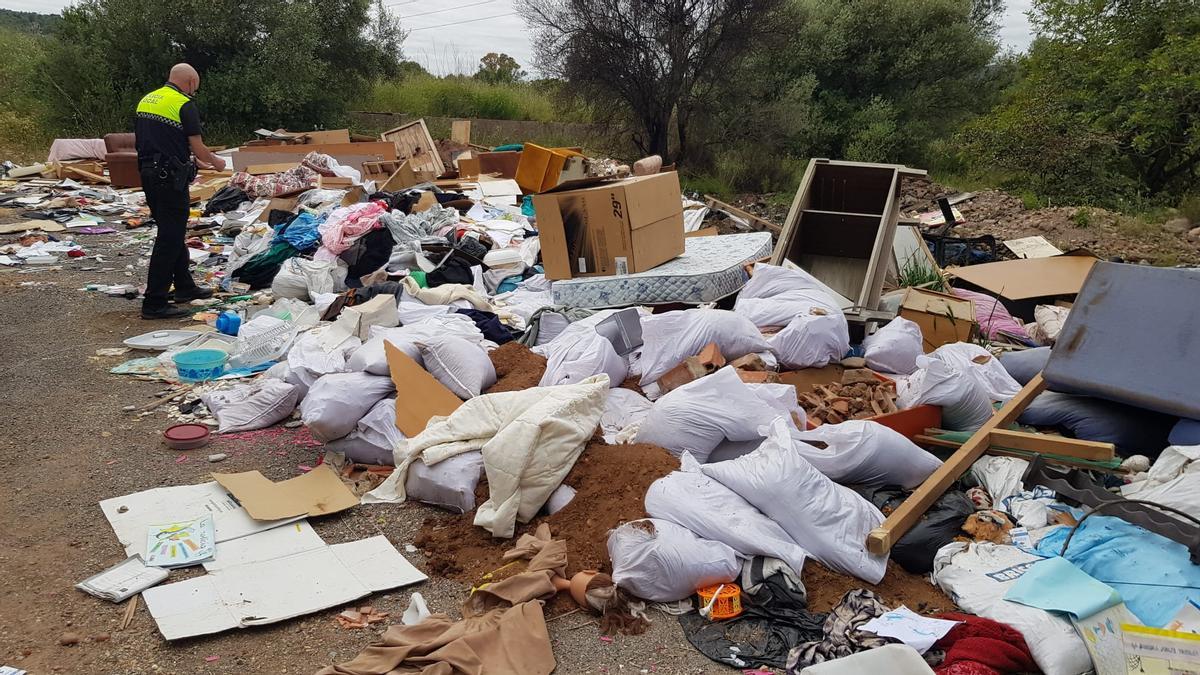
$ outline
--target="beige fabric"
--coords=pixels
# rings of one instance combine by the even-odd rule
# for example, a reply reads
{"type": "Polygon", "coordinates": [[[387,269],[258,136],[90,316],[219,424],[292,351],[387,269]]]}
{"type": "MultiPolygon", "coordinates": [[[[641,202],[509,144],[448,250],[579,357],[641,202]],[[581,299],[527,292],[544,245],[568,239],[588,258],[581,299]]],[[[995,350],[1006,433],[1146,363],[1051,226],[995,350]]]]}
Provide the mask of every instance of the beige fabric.
{"type": "Polygon", "coordinates": [[[492,307],[486,298],[479,293],[474,287],[463,284],[443,284],[433,288],[421,288],[412,277],[405,277],[402,282],[405,292],[412,297],[428,305],[447,305],[451,302],[458,300],[467,300],[475,309],[492,311],[492,307]]]}
{"type": "Polygon", "coordinates": [[[351,661],[323,668],[316,675],[549,675],[556,666],[539,597],[553,595],[554,589],[551,578],[564,573],[566,565],[566,542],[551,539],[548,526],[542,524],[535,535],[523,535],[516,548],[505,554],[505,559],[532,558],[525,572],[475,591],[463,606],[463,621],[453,622],[444,614],[432,615],[420,624],[410,626],[394,625],[387,630],[378,644],[370,646],[351,661]]]}

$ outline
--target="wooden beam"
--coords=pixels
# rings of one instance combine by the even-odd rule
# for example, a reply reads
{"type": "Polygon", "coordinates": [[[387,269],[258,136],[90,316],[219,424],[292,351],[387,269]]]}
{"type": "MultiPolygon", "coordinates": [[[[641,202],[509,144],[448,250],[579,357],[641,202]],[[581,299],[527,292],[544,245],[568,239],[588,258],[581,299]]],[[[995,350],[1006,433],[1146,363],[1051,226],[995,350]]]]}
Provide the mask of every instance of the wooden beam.
{"type": "Polygon", "coordinates": [[[946,490],[986,452],[989,446],[992,432],[1015,421],[1028,405],[1046,386],[1040,372],[1024,386],[1017,395],[1006,404],[983,425],[919,487],[876,528],[869,533],[866,544],[870,553],[877,555],[886,555],[898,539],[909,531],[946,490]]]}
{"type": "Polygon", "coordinates": [[[990,445],[999,448],[1060,455],[1095,461],[1112,460],[1115,455],[1115,446],[1111,443],[1096,442],[1043,434],[998,429],[991,432],[990,445]]]}
{"type": "Polygon", "coordinates": [[[705,195],[705,200],[708,205],[728,212],[736,216],[759,224],[774,232],[778,233],[782,231],[782,226],[747,212],[738,208],[716,199],[709,195],[705,195]]]}

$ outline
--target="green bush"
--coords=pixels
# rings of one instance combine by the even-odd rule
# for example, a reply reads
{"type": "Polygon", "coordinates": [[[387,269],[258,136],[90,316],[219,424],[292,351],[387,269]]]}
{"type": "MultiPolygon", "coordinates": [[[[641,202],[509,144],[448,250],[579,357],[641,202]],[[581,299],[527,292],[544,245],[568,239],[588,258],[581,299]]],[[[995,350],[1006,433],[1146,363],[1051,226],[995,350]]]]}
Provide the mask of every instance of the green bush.
{"type": "Polygon", "coordinates": [[[376,81],[367,95],[355,105],[360,109],[378,112],[395,112],[418,116],[457,117],[509,120],[563,121],[549,95],[537,90],[534,85],[520,82],[504,83],[491,83],[463,76],[435,77],[431,75],[417,75],[399,80],[376,81]]]}
{"type": "Polygon", "coordinates": [[[21,162],[43,160],[54,135],[47,127],[48,109],[35,86],[41,79],[38,66],[44,54],[47,38],[0,26],[0,53],[7,55],[0,63],[0,158],[21,162]]]}

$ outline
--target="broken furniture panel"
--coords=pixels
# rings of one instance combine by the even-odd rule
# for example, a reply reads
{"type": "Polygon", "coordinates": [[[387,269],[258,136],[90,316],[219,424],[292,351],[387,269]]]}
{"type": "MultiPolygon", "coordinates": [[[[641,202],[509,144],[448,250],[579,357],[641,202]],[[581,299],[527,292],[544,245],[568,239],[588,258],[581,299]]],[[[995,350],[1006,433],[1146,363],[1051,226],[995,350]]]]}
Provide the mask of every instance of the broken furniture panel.
{"type": "Polygon", "coordinates": [[[813,159],[806,170],[772,257],[772,264],[782,265],[786,260],[804,269],[854,304],[855,309],[878,310],[884,279],[892,262],[894,237],[899,219],[898,194],[902,175],[924,176],[925,172],[899,165],[863,163],[813,159]]]}
{"type": "Polygon", "coordinates": [[[412,122],[381,133],[381,139],[394,143],[398,159],[408,159],[410,167],[416,172],[431,172],[435,178],[441,175],[445,170],[442,160],[423,119],[412,122]]]}

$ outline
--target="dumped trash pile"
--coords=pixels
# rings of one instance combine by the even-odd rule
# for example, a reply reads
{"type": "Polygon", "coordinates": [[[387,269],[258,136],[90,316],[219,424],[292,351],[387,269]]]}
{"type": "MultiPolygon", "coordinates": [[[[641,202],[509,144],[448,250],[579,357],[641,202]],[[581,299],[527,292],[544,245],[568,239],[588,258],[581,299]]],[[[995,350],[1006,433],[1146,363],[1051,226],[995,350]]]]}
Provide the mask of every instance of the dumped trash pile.
{"type": "MultiPolygon", "coordinates": [[[[193,262],[220,291],[178,325],[133,336],[99,355],[124,359],[111,373],[166,382],[154,401],[126,413],[170,418],[163,442],[218,463],[229,455],[200,450],[214,439],[291,427],[322,456],[294,478],[273,483],[257,471],[211,474],[211,481],[110,496],[100,506],[127,558],[108,570],[89,570],[79,589],[113,603],[140,597],[167,641],[252,627],[329,609],[344,629],[386,628],[380,643],[322,673],[384,673],[411,666],[503,673],[550,673],[557,665],[546,622],[572,599],[605,633],[639,633],[658,622],[675,623],[698,652],[725,666],[781,672],[863,672],[884,656],[912,672],[1123,672],[1127,657],[1153,664],[1200,632],[1200,497],[1190,464],[1200,459],[1193,367],[1199,350],[1179,301],[1200,290],[1200,273],[1101,262],[1084,251],[1050,255],[1038,242],[1024,242],[1020,259],[981,258],[990,244],[954,236],[955,206],[901,228],[898,182],[924,173],[907,167],[814,160],[791,212],[781,226],[716,200],[691,200],[655,157],[629,163],[528,143],[505,150],[431,140],[422,122],[384,132],[380,140],[270,132],[226,154],[235,169],[194,185],[193,262]],[[415,548],[400,550],[383,535],[329,545],[308,521],[352,509],[423,519],[415,548]],[[472,584],[457,620],[415,595],[408,612],[383,612],[368,596],[425,581],[429,574],[472,584]],[[445,515],[380,506],[408,502],[439,508],[445,515]],[[1157,334],[1130,337],[1134,315],[1157,334]],[[203,567],[205,574],[173,575],[178,567],[203,567]],[[404,557],[422,551],[423,571],[404,557]]],[[[94,164],[9,168],[3,199],[45,217],[9,231],[21,238],[0,263],[25,270],[82,247],[66,237],[74,229],[150,228],[137,186],[98,188],[114,171],[94,164]]],[[[86,288],[137,297],[135,262],[127,286],[86,288]]]]}

